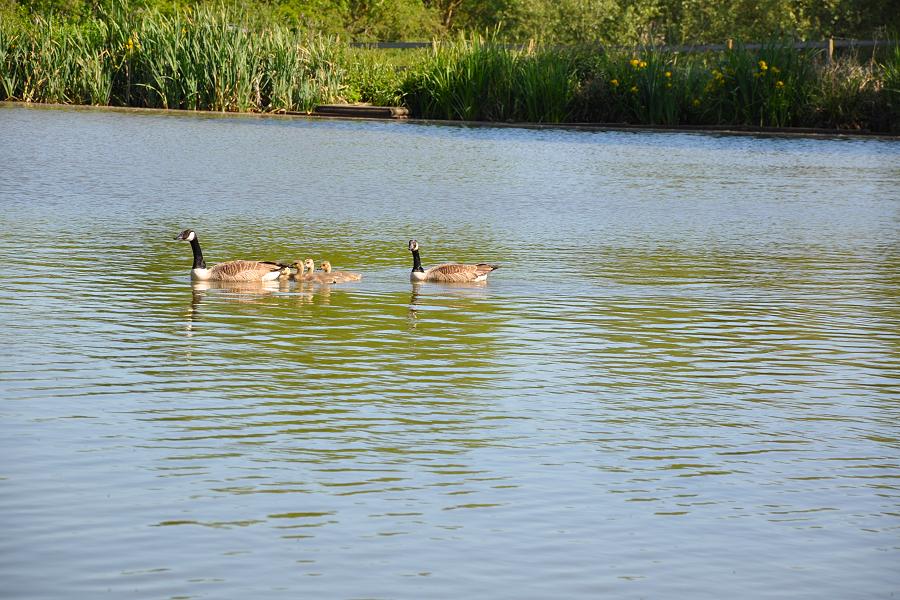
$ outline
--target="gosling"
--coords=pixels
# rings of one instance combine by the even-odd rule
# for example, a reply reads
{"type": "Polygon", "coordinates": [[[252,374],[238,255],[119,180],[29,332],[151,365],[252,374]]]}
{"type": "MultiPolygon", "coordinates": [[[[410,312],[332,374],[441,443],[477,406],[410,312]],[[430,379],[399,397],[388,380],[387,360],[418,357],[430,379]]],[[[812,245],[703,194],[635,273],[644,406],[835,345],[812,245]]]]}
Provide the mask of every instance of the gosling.
{"type": "Polygon", "coordinates": [[[296,261],[292,264],[298,269],[294,276],[294,280],[313,283],[326,284],[330,284],[337,283],[334,277],[327,273],[321,272],[316,272],[314,260],[309,257],[302,262],[296,261]]]}
{"type": "Polygon", "coordinates": [[[348,271],[333,271],[331,263],[327,260],[323,260],[320,264],[323,273],[327,274],[334,278],[334,283],[340,283],[354,281],[360,281],[362,278],[362,274],[348,271]]]}

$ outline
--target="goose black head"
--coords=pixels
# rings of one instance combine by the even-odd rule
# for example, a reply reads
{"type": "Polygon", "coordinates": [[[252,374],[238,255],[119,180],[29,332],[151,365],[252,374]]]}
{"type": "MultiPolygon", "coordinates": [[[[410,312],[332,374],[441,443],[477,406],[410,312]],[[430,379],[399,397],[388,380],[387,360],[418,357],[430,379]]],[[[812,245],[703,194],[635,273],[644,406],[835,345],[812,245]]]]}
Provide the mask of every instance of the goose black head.
{"type": "Polygon", "coordinates": [[[194,231],[190,229],[186,229],[179,234],[174,238],[177,241],[192,241],[196,239],[196,235],[194,231]]]}
{"type": "Polygon", "coordinates": [[[409,250],[414,252],[418,250],[419,248],[417,240],[413,239],[414,240],[410,240],[408,245],[409,249],[409,250]]]}

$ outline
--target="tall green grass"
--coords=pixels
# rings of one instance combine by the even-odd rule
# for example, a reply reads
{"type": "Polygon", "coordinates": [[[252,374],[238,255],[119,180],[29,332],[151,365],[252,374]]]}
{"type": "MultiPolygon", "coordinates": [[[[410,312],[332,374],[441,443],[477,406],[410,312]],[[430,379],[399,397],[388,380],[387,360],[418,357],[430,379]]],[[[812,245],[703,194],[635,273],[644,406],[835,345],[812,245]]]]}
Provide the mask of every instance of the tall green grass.
{"type": "Polygon", "coordinates": [[[46,22],[44,27],[39,27],[32,31],[17,31],[0,27],[0,89],[7,99],[17,99],[30,102],[52,102],[82,104],[108,104],[111,99],[112,87],[111,58],[102,41],[106,33],[102,24],[94,23],[87,27],[63,23],[46,22]]]}
{"type": "Polygon", "coordinates": [[[571,102],[577,85],[574,62],[566,53],[556,50],[510,49],[489,38],[474,36],[469,38],[461,37],[454,41],[435,45],[434,51],[419,67],[411,71],[404,82],[404,99],[414,114],[429,118],[490,121],[563,122],[570,116],[571,102]]]}
{"type": "Polygon", "coordinates": [[[882,102],[878,102],[883,125],[878,130],[900,133],[900,46],[896,45],[881,66],[882,74],[880,85],[880,97],[882,102]]]}
{"type": "Polygon", "coordinates": [[[320,36],[307,35],[284,27],[262,27],[234,11],[207,6],[169,14],[154,11],[135,13],[116,7],[77,24],[39,17],[23,28],[0,27],[0,83],[4,98],[33,102],[51,102],[230,111],[310,110],[317,103],[342,100],[346,45],[320,36]]]}

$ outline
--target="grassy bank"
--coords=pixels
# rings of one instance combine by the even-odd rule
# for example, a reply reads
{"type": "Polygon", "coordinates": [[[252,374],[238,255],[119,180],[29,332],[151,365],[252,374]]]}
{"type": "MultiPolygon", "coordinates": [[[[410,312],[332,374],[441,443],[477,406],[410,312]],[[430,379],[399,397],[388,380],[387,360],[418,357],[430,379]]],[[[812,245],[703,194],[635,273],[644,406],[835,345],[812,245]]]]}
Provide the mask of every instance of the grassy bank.
{"type": "Polygon", "coordinates": [[[822,127],[900,133],[900,49],[887,50],[878,60],[849,55],[828,64],[818,52],[796,50],[777,42],[752,51],[738,46],[732,51],[701,54],[678,54],[652,48],[603,52],[533,46],[515,50],[479,37],[461,37],[428,50],[390,52],[352,48],[341,39],[303,33],[225,9],[205,7],[173,12],[111,10],[74,21],[40,18],[0,21],[0,100],[228,111],[310,111],[316,104],[359,101],[407,106],[417,118],[536,122],[617,122],[639,124],[735,126],[822,127]]]}

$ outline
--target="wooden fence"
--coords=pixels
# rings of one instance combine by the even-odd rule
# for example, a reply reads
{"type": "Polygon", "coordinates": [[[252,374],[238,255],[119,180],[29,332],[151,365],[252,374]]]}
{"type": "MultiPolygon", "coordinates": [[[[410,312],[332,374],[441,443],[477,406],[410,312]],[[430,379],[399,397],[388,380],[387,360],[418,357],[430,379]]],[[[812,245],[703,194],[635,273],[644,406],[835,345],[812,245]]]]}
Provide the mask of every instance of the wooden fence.
{"type": "MultiPolygon", "coordinates": [[[[821,49],[826,51],[826,57],[829,62],[833,59],[835,49],[855,49],[885,47],[891,47],[900,43],[896,40],[836,40],[831,38],[825,41],[815,42],[798,42],[791,45],[796,49],[821,49]]],[[[702,45],[670,45],[653,47],[659,50],[680,53],[695,53],[725,51],[733,49],[735,45],[733,40],[729,39],[724,44],[702,45]]],[[[439,45],[441,41],[431,42],[352,42],[351,46],[360,48],[383,49],[404,49],[427,48],[439,45]]],[[[757,43],[741,44],[740,47],[751,50],[757,50],[763,48],[767,44],[757,43]]],[[[522,50],[529,46],[521,44],[506,44],[506,48],[522,50]]],[[[604,46],[597,46],[598,50],[603,50],[604,46]]]]}

